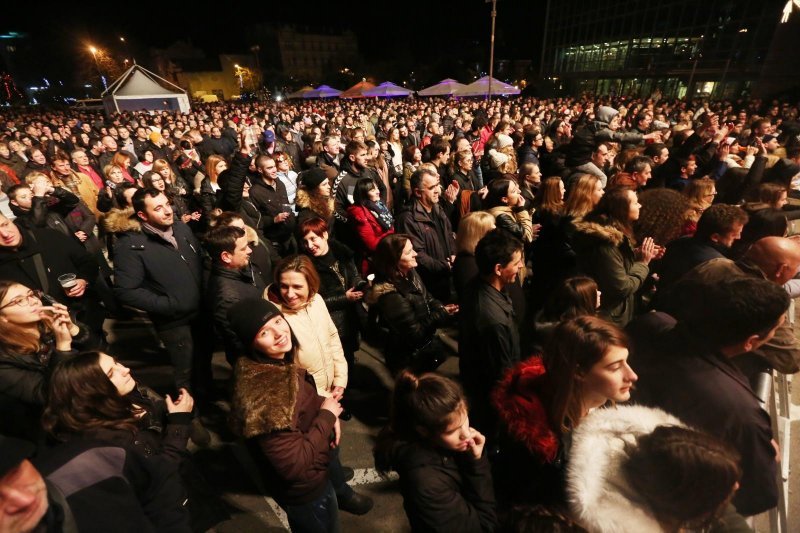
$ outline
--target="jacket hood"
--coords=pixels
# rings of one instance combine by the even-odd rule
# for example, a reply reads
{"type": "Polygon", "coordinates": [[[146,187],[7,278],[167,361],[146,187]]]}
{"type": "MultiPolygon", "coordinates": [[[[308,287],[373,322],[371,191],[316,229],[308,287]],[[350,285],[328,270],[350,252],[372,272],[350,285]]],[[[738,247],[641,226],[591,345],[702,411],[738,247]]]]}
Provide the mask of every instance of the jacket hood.
{"type": "Polygon", "coordinates": [[[296,194],[295,203],[298,208],[307,208],[317,212],[326,212],[330,214],[333,213],[334,205],[334,197],[325,198],[317,195],[312,195],[304,189],[298,188],[296,194]]]}
{"type": "Polygon", "coordinates": [[[520,363],[508,370],[492,394],[492,401],[506,427],[508,434],[544,462],[550,462],[556,459],[560,444],[559,436],[553,430],[546,409],[539,396],[541,380],[545,373],[545,368],[541,357],[536,356],[520,363]]]}
{"type": "Polygon", "coordinates": [[[110,233],[137,232],[141,232],[141,223],[135,216],[133,207],[129,207],[124,209],[113,208],[103,217],[103,224],[106,230],[110,233]]]}
{"type": "Polygon", "coordinates": [[[602,122],[606,124],[610,123],[615,116],[619,114],[617,110],[611,107],[607,106],[600,106],[597,110],[595,114],[595,121],[602,122]]]}
{"type": "Polygon", "coordinates": [[[621,468],[638,436],[651,433],[656,427],[664,425],[684,426],[679,420],[663,411],[639,406],[622,406],[614,408],[598,409],[589,414],[573,432],[566,477],[568,499],[573,517],[579,524],[591,531],[630,533],[662,532],[663,528],[649,512],[646,503],[640,500],[625,478],[621,468]]]}
{"type": "Polygon", "coordinates": [[[625,234],[620,230],[610,225],[593,222],[588,222],[583,219],[576,219],[573,224],[575,231],[588,237],[606,242],[614,246],[619,246],[625,239],[625,234]]]}
{"type": "Polygon", "coordinates": [[[230,416],[232,428],[236,434],[248,438],[276,431],[289,429],[293,426],[294,414],[299,388],[299,382],[295,364],[274,364],[260,363],[241,356],[235,368],[235,383],[230,416]]]}
{"type": "Polygon", "coordinates": [[[369,305],[373,305],[377,303],[383,295],[398,291],[394,284],[386,281],[375,283],[367,293],[364,301],[369,305]]]}

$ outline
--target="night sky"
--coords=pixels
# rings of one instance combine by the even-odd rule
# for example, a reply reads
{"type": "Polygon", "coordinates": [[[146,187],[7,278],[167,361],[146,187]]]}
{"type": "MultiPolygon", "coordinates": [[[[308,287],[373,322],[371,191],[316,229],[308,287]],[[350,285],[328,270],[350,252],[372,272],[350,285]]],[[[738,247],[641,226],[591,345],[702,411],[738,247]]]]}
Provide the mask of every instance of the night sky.
{"type": "MultiPolygon", "coordinates": [[[[19,3],[12,14],[7,8],[0,22],[0,32],[23,31],[30,35],[35,59],[17,67],[28,76],[68,77],[74,70],[92,60],[86,48],[91,44],[122,56],[146,57],[148,48],[167,46],[180,39],[188,40],[211,56],[221,53],[247,53],[250,44],[244,39],[244,29],[253,22],[306,25],[311,28],[352,29],[358,37],[361,54],[366,62],[389,61],[401,50],[411,53],[415,61],[423,62],[433,53],[457,59],[467,46],[488,57],[491,5],[482,0],[436,0],[425,2],[387,2],[340,0],[325,2],[215,2],[217,9],[208,4],[173,1],[158,2],[120,1],[61,3],[51,7],[44,3],[24,7],[19,3]],[[118,40],[120,36],[126,37],[126,46],[118,40]]],[[[532,59],[538,62],[546,0],[498,0],[495,58],[532,59]]]]}

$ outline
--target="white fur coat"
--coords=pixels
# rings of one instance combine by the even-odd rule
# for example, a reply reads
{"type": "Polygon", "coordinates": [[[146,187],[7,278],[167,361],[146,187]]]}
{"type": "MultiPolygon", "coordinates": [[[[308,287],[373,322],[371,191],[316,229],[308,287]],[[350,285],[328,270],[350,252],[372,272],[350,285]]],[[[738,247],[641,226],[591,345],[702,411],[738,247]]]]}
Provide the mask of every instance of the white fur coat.
{"type": "Polygon", "coordinates": [[[644,502],[640,501],[622,474],[620,466],[627,456],[626,446],[634,444],[637,436],[652,432],[658,425],[683,425],[679,420],[663,411],[639,406],[619,406],[596,410],[583,419],[572,435],[572,444],[569,454],[567,474],[567,493],[571,511],[576,522],[592,533],[660,533],[664,530],[649,512],[644,502]]]}

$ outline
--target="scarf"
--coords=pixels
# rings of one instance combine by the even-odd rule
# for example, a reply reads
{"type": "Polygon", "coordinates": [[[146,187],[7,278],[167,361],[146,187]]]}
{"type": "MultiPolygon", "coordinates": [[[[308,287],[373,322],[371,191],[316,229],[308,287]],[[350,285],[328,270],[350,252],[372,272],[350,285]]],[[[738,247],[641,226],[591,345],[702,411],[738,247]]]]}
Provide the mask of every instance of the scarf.
{"type": "Polygon", "coordinates": [[[383,230],[387,231],[393,227],[393,217],[391,213],[382,201],[374,202],[367,200],[364,205],[373,215],[383,230]]]}

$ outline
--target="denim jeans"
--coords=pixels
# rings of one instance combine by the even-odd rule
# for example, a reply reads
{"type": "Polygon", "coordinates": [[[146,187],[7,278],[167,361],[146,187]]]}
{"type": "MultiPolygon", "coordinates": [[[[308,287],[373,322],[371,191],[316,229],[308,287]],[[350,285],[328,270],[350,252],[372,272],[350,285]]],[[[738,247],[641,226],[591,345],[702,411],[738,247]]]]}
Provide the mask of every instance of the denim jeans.
{"type": "Polygon", "coordinates": [[[335,491],[329,480],[323,493],[314,501],[299,505],[281,505],[287,515],[292,533],[339,533],[340,527],[338,513],[338,504],[335,491]]]}
{"type": "Polygon", "coordinates": [[[330,451],[329,458],[329,469],[328,469],[330,481],[338,499],[346,500],[352,496],[354,490],[345,482],[339,455],[339,446],[330,451]]]}

